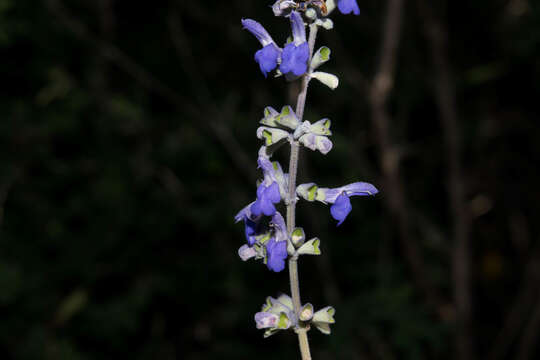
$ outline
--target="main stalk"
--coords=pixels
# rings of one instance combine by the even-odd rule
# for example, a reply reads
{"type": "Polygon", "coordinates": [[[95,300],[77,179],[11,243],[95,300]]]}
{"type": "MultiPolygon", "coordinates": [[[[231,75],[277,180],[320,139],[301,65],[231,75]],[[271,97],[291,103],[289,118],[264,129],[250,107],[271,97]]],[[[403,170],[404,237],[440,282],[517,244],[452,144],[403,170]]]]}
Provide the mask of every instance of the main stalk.
{"type": "MultiPolygon", "coordinates": [[[[289,200],[287,204],[287,228],[290,240],[292,232],[296,226],[295,222],[296,208],[296,181],[299,157],[299,142],[295,140],[291,142],[291,148],[289,166],[289,200]]],[[[296,108],[296,114],[302,123],[303,119],[308,86],[312,69],[310,66],[317,34],[318,26],[313,23],[310,27],[308,44],[309,48],[308,70],[302,77],[301,89],[298,96],[296,108]]],[[[293,256],[288,260],[291,292],[296,318],[299,319],[301,305],[299,281],[298,270],[298,256],[293,256]]],[[[302,360],[311,360],[309,344],[307,334],[309,328],[302,324],[298,321],[296,332],[298,334],[299,344],[302,360]]]]}

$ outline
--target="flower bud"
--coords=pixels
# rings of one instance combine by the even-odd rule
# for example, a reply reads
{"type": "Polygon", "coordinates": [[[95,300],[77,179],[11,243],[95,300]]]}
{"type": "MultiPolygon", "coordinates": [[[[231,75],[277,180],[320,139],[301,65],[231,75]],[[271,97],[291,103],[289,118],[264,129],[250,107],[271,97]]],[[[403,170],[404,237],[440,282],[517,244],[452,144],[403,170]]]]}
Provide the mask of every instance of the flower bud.
{"type": "Polygon", "coordinates": [[[257,254],[257,252],[255,248],[247,245],[244,245],[239,248],[238,253],[239,257],[244,261],[246,261],[251,258],[255,257],[257,254]]]}
{"type": "Polygon", "coordinates": [[[294,130],[299,126],[300,122],[291,106],[287,105],[282,108],[281,113],[277,116],[275,121],[280,125],[292,129],[290,130],[294,130]]]}
{"type": "Polygon", "coordinates": [[[336,323],[333,317],[335,313],[335,308],[328,306],[316,312],[313,316],[312,320],[312,324],[320,331],[324,334],[330,334],[331,330],[330,328],[330,324],[336,323]]]}
{"type": "Polygon", "coordinates": [[[312,304],[308,303],[304,305],[303,306],[299,315],[299,319],[302,321],[308,321],[312,319],[314,312],[314,310],[312,304]]]}
{"type": "Polygon", "coordinates": [[[330,130],[331,123],[331,119],[325,118],[318,121],[311,125],[310,130],[311,133],[318,135],[330,136],[332,133],[330,130]]]}
{"type": "Polygon", "coordinates": [[[313,56],[311,63],[311,69],[315,69],[326,62],[330,59],[331,50],[328,47],[324,46],[320,48],[319,48],[315,54],[313,56]]]}
{"type": "Polygon", "coordinates": [[[266,125],[271,127],[275,127],[278,125],[275,121],[276,118],[279,114],[275,109],[269,106],[264,109],[263,115],[264,113],[264,116],[260,121],[261,124],[266,125]]]}
{"type": "Polygon", "coordinates": [[[339,80],[337,76],[324,72],[315,72],[310,75],[310,76],[318,80],[333,90],[337,88],[339,84],[339,80]]]}
{"type": "Polygon", "coordinates": [[[315,21],[316,25],[323,27],[325,30],[329,30],[333,29],[333,21],[329,18],[325,18],[321,19],[318,19],[315,21]]]}
{"type": "Polygon", "coordinates": [[[291,241],[295,248],[298,248],[304,244],[305,238],[305,234],[303,228],[299,227],[297,227],[292,231],[291,236],[291,241]]]}
{"type": "Polygon", "coordinates": [[[297,250],[297,254],[300,255],[319,255],[321,254],[320,247],[320,240],[317,238],[313,238],[304,244],[297,250]]]}
{"type": "Polygon", "coordinates": [[[318,322],[331,324],[335,323],[335,319],[333,317],[335,314],[335,310],[332,306],[328,306],[316,312],[313,316],[312,322],[318,322]]]}
{"type": "Polygon", "coordinates": [[[298,195],[308,201],[315,201],[318,191],[318,186],[314,183],[308,183],[306,184],[302,184],[297,187],[296,191],[297,195],[298,195]]]}
{"type": "Polygon", "coordinates": [[[291,135],[287,131],[279,129],[267,127],[262,126],[257,129],[257,137],[265,141],[265,146],[269,146],[277,143],[284,139],[288,138],[291,135]]]}
{"type": "Polygon", "coordinates": [[[306,19],[307,18],[311,20],[315,20],[317,17],[317,12],[313,9],[312,8],[308,8],[305,12],[306,19]]]}

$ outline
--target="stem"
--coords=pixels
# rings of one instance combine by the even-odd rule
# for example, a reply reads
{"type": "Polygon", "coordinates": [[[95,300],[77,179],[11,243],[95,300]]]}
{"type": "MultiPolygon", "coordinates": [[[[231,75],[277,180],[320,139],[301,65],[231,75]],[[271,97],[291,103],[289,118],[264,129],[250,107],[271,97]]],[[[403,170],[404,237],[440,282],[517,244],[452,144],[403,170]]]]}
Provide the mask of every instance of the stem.
{"type": "MultiPolygon", "coordinates": [[[[287,204],[287,230],[290,238],[291,234],[295,227],[296,203],[296,180],[298,167],[299,153],[299,142],[295,140],[291,142],[291,148],[289,166],[289,200],[287,204]]],[[[288,260],[291,291],[296,318],[299,319],[301,306],[300,293],[298,270],[298,256],[294,255],[288,260]]],[[[308,86],[312,70],[309,65],[307,73],[303,75],[301,89],[297,99],[296,114],[301,122],[303,118],[308,86]]],[[[311,360],[309,344],[307,334],[309,327],[299,322],[295,330],[298,335],[300,351],[303,360],[311,360]]],[[[308,64],[311,63],[318,27],[314,23],[310,26],[308,46],[310,54],[308,64]]]]}

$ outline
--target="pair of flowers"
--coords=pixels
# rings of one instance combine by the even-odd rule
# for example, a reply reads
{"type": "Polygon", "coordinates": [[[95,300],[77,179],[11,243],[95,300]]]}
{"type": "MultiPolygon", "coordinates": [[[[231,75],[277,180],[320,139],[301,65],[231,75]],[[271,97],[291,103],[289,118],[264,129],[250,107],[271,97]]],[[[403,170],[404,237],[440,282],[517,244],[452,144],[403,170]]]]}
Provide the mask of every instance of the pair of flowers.
{"type": "Polygon", "coordinates": [[[279,63],[279,71],[284,75],[295,78],[304,74],[307,70],[307,64],[309,57],[309,47],[306,38],[305,27],[301,15],[294,10],[290,15],[293,37],[293,41],[289,43],[282,49],[277,45],[269,34],[261,24],[251,19],[243,19],[242,22],[243,27],[252,33],[259,41],[263,47],[255,53],[255,60],[259,65],[262,73],[266,77],[267,73],[277,68],[279,63]]]}
{"type": "MultiPolygon", "coordinates": [[[[262,25],[256,21],[251,19],[242,19],[242,23],[243,27],[252,33],[262,45],[262,48],[255,53],[255,60],[259,65],[261,71],[266,78],[269,71],[270,72],[279,67],[279,73],[285,75],[287,79],[293,79],[302,75],[308,70],[309,48],[306,38],[305,26],[301,14],[297,11],[293,10],[286,16],[290,17],[293,38],[292,41],[286,44],[283,49],[278,46],[270,35],[262,25]]],[[[356,0],[338,0],[337,5],[339,10],[344,14],[353,13],[359,15],[359,10],[356,0]]],[[[291,1],[277,0],[273,7],[290,7],[297,3],[291,1]]],[[[279,13],[275,11],[276,15],[279,13]]]]}
{"type": "MultiPolygon", "coordinates": [[[[287,246],[288,234],[283,216],[277,211],[275,205],[283,199],[288,199],[287,191],[288,187],[288,174],[284,173],[278,162],[271,162],[265,155],[267,148],[262,146],[259,156],[258,163],[264,174],[264,180],[258,185],[256,200],[244,207],[235,217],[237,222],[243,221],[245,225],[245,233],[247,244],[240,247],[238,254],[244,261],[253,258],[263,259],[270,271],[279,272],[285,268],[285,261],[289,254],[287,246]],[[267,226],[263,221],[265,216],[271,217],[267,226]]],[[[357,182],[337,188],[320,188],[313,183],[299,185],[296,189],[296,195],[308,201],[317,201],[327,204],[331,204],[330,211],[332,217],[338,221],[338,227],[344,221],[353,208],[350,201],[350,196],[361,196],[374,195],[379,192],[373,185],[363,182],[357,182]]]]}

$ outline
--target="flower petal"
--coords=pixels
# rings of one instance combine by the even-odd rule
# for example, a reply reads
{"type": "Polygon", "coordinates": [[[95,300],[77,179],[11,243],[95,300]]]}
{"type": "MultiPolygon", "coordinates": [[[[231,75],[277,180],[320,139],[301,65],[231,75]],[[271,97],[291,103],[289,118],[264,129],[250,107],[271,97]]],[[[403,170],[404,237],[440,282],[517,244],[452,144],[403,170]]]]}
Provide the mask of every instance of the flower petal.
{"type": "Polygon", "coordinates": [[[273,226],[274,230],[274,236],[278,242],[287,240],[288,237],[286,225],[285,221],[283,217],[280,213],[276,211],[276,212],[272,218],[271,222],[273,226]]]}
{"type": "Polygon", "coordinates": [[[288,255],[286,245],[287,245],[286,241],[282,241],[276,242],[275,238],[271,238],[267,244],[267,257],[268,255],[267,263],[267,267],[274,272],[278,272],[282,271],[285,267],[285,260],[288,255]]]}
{"type": "Polygon", "coordinates": [[[271,43],[256,52],[254,57],[255,61],[259,64],[260,69],[264,76],[267,77],[267,73],[275,69],[277,66],[280,53],[275,44],[271,43]]]}
{"type": "Polygon", "coordinates": [[[353,14],[358,15],[360,14],[360,10],[356,1],[357,0],[337,0],[338,4],[337,5],[340,12],[344,14],[348,14],[352,12],[353,14]]]}
{"type": "Polygon", "coordinates": [[[274,43],[273,39],[262,25],[256,21],[251,19],[242,19],[241,21],[243,28],[247,30],[253,34],[261,44],[264,48],[269,44],[274,43]]]}
{"type": "Polygon", "coordinates": [[[245,226],[245,233],[246,239],[249,245],[252,246],[256,241],[256,240],[255,236],[258,235],[260,228],[260,221],[253,221],[248,218],[244,218],[245,226]]]}
{"type": "Polygon", "coordinates": [[[370,183],[362,182],[356,182],[342,187],[341,189],[346,192],[348,196],[363,196],[374,195],[378,193],[379,192],[377,188],[371,184],[370,183]]]}
{"type": "Polygon", "coordinates": [[[253,215],[251,211],[251,206],[255,203],[253,202],[252,202],[239,211],[235,216],[235,222],[238,222],[242,220],[248,219],[255,220],[256,216],[253,215]]]}
{"type": "Polygon", "coordinates": [[[250,208],[251,213],[254,215],[258,216],[262,215],[263,211],[262,208],[262,202],[259,198],[254,202],[253,202],[250,208]]]}
{"type": "Polygon", "coordinates": [[[240,258],[244,261],[246,261],[251,258],[255,257],[257,253],[255,249],[254,248],[247,245],[242,245],[238,250],[238,254],[240,258]]]}
{"type": "Polygon", "coordinates": [[[254,318],[256,323],[256,327],[259,329],[266,328],[273,328],[277,327],[278,319],[279,321],[279,317],[278,315],[266,312],[260,312],[256,313],[254,318]]]}
{"type": "Polygon", "coordinates": [[[267,196],[263,196],[260,200],[260,208],[263,214],[267,216],[273,216],[277,210],[272,202],[267,196]]]}
{"type": "Polygon", "coordinates": [[[281,197],[279,189],[277,182],[273,182],[270,186],[266,188],[264,196],[268,198],[272,203],[278,203],[281,201],[281,197]]]}
{"type": "Polygon", "coordinates": [[[348,196],[342,193],[337,199],[331,207],[330,210],[332,216],[335,220],[339,220],[337,226],[341,225],[341,224],[346,218],[352,209],[352,205],[351,204],[348,196]]]}
{"type": "Polygon", "coordinates": [[[301,15],[296,11],[292,11],[290,15],[291,25],[294,45],[298,46],[302,44],[302,43],[306,43],[306,35],[304,22],[301,15]]]}
{"type": "Polygon", "coordinates": [[[309,45],[305,42],[297,46],[293,43],[287,44],[284,49],[282,55],[282,61],[280,65],[280,71],[284,74],[292,73],[296,76],[300,76],[304,74],[307,70],[307,63],[309,56],[309,45]]]}

